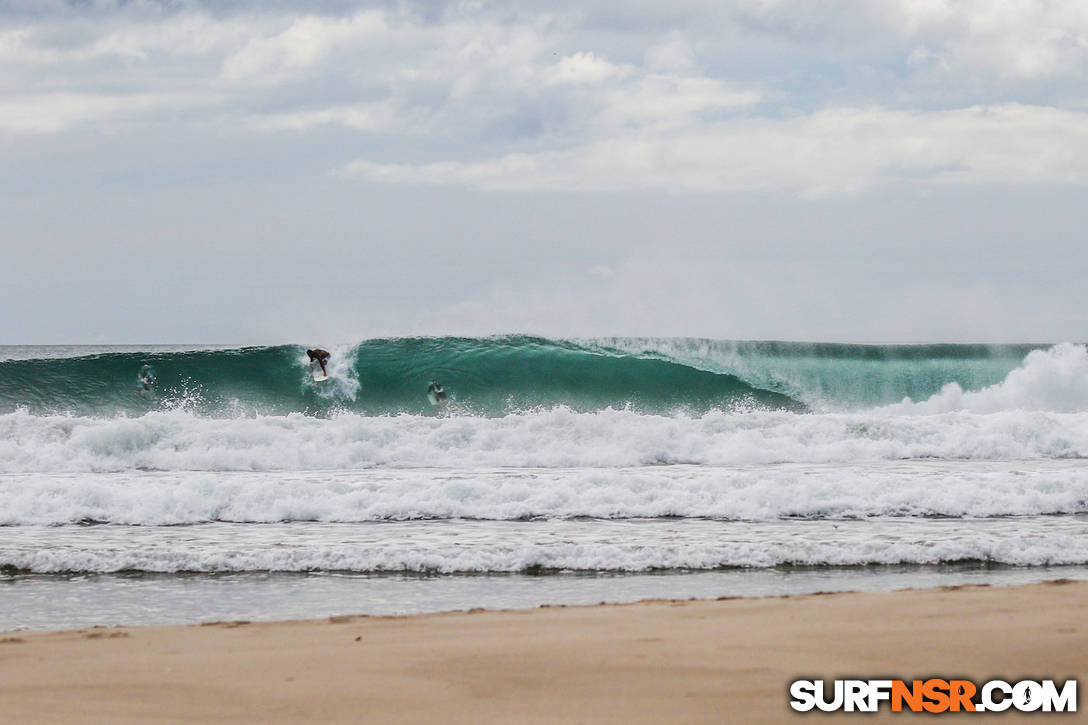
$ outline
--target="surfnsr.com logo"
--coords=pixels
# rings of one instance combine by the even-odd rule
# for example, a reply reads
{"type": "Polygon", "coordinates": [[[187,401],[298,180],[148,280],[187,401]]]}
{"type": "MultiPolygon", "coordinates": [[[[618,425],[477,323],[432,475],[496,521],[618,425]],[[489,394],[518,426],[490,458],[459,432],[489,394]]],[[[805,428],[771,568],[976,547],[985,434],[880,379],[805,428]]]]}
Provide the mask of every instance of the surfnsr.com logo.
{"type": "Polygon", "coordinates": [[[1008,682],[1001,680],[992,680],[979,685],[968,680],[931,678],[926,680],[863,680],[857,679],[835,680],[826,684],[824,680],[796,680],[790,686],[790,705],[795,711],[806,712],[816,709],[826,712],[876,712],[885,704],[894,712],[902,711],[935,713],[956,712],[1003,712],[1011,708],[1022,712],[1077,712],[1077,683],[1075,679],[1068,680],[1060,687],[1052,680],[1008,682]]]}

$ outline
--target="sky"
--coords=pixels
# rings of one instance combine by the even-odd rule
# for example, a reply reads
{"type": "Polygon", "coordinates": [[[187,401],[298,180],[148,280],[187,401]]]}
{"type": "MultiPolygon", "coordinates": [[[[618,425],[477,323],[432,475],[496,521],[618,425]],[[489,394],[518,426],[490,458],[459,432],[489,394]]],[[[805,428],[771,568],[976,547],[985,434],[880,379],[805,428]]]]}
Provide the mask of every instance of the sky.
{"type": "Polygon", "coordinates": [[[196,343],[325,345],[391,335],[528,333],[566,337],[629,335],[870,342],[1039,342],[1088,339],[1088,202],[1088,4],[1080,0],[639,0],[588,2],[274,2],[171,0],[0,0],[0,344],[196,343]]]}

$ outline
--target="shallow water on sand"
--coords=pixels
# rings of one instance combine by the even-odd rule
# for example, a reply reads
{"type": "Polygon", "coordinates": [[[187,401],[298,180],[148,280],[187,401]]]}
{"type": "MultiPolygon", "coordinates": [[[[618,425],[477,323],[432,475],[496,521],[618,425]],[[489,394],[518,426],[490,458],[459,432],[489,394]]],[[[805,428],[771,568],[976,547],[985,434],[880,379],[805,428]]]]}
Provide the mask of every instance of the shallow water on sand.
{"type": "Polygon", "coordinates": [[[21,526],[0,528],[0,555],[7,564],[0,576],[0,630],[79,628],[102,624],[150,625],[236,619],[267,620],[320,617],[338,614],[399,614],[472,608],[508,608],[669,598],[782,595],[844,590],[884,590],[970,583],[1015,584],[1058,578],[1087,578],[1088,515],[1052,515],[985,518],[872,517],[861,519],[783,519],[748,521],[678,518],[604,520],[580,518],[510,521],[432,520],[343,523],[300,522],[259,524],[213,523],[176,526],[21,526]]]}

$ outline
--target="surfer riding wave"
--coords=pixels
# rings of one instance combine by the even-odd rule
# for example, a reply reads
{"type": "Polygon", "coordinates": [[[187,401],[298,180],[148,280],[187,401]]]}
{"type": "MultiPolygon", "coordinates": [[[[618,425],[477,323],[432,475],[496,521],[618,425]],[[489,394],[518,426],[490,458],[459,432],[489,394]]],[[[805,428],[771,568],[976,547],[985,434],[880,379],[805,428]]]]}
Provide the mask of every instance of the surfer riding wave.
{"type": "Polygon", "coordinates": [[[329,352],[320,348],[308,349],[306,352],[311,363],[315,362],[319,363],[323,375],[327,376],[328,374],[326,365],[331,356],[329,352]]]}

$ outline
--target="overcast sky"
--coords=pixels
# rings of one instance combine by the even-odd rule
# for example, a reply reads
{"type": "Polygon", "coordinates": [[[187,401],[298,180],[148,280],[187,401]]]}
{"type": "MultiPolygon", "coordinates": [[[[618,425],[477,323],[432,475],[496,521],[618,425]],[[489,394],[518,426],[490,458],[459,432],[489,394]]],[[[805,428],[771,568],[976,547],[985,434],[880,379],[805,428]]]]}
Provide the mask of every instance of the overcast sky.
{"type": "Polygon", "coordinates": [[[1088,339],[1088,4],[1081,0],[630,0],[602,2],[264,2],[0,0],[0,344],[174,342],[334,344],[379,335],[526,332],[560,336],[641,335],[845,341],[1048,341],[1088,339]]]}

